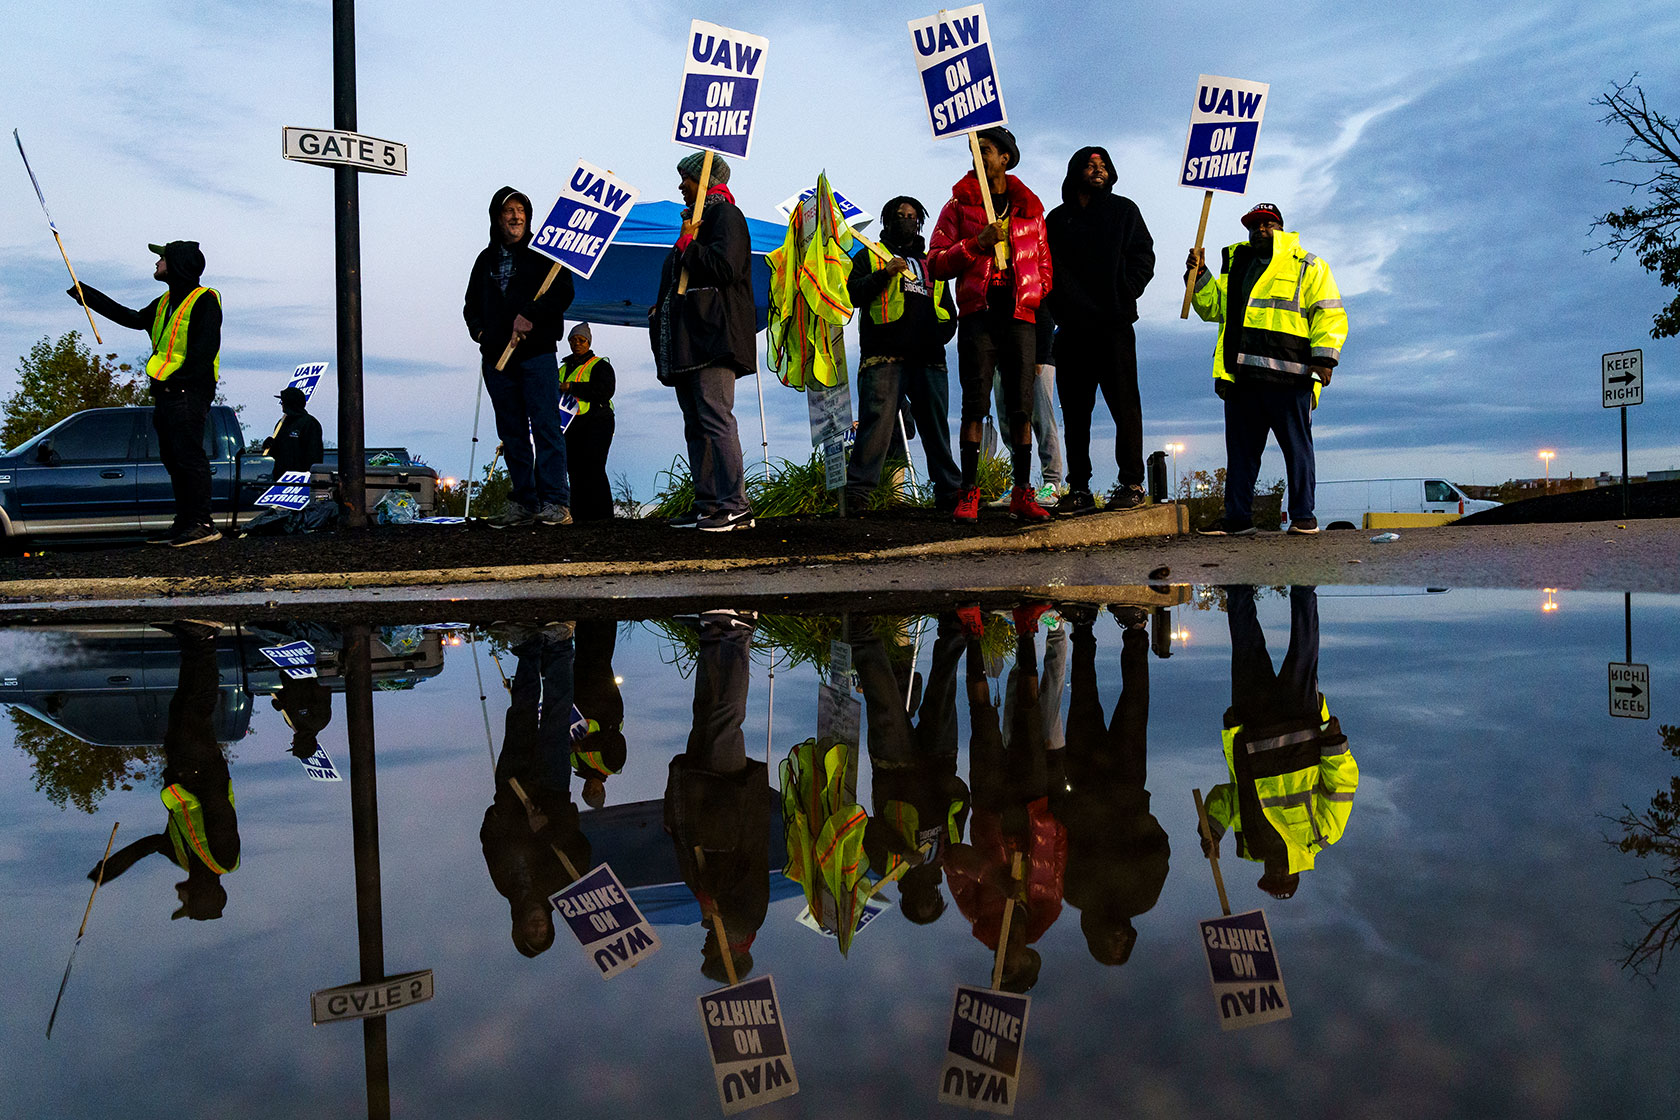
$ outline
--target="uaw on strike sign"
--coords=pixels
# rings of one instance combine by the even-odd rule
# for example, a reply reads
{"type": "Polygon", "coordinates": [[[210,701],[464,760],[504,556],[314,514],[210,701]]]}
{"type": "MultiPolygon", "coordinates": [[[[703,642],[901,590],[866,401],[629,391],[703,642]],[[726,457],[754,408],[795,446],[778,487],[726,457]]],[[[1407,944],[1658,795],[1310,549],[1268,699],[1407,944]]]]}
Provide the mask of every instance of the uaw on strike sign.
{"type": "Polygon", "coordinates": [[[768,39],[699,20],[692,21],[681,96],[672,139],[686,145],[741,158],[747,158],[768,45],[768,39]]]}
{"type": "Polygon", "coordinates": [[[1241,194],[1245,193],[1270,84],[1208,75],[1200,75],[1180,175],[1181,186],[1241,194]]]}
{"type": "Polygon", "coordinates": [[[529,247],[565,266],[584,279],[590,278],[639,195],[638,189],[615,178],[611,173],[580,160],[571,173],[558,199],[533,237],[529,247]]]}
{"type": "Polygon", "coordinates": [[[933,133],[936,139],[1006,124],[1007,120],[983,5],[975,5],[908,22],[933,133]]]}

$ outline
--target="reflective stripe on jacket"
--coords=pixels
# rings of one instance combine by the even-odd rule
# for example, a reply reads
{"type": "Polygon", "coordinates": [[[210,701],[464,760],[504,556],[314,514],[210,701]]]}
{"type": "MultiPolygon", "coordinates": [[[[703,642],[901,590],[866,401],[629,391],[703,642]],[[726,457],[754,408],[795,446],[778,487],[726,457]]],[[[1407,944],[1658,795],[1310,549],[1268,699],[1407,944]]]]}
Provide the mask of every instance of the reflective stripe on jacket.
{"type": "Polygon", "coordinates": [[[1260,863],[1264,856],[1253,854],[1243,835],[1245,829],[1239,804],[1237,751],[1246,753],[1250,768],[1265,769],[1265,757],[1270,751],[1320,744],[1316,763],[1253,779],[1254,795],[1263,814],[1284,844],[1291,874],[1313,868],[1316,853],[1339,840],[1345,832],[1358,785],[1358,768],[1345,737],[1321,699],[1321,723],[1294,730],[1268,728],[1263,735],[1249,736],[1242,725],[1224,729],[1223,748],[1232,781],[1214,788],[1205,805],[1216,841],[1228,828],[1238,832],[1238,855],[1260,863]]]}
{"type": "MultiPolygon", "coordinates": [[[[201,295],[209,291],[220,301],[219,291],[201,286],[194,289],[171,315],[167,299],[158,299],[150,334],[153,351],[146,364],[147,376],[155,381],[165,381],[182,366],[185,361],[192,309],[201,295]]],[[[219,350],[213,362],[213,379],[219,379],[219,350]]]]}
{"type": "MultiPolygon", "coordinates": [[[[592,370],[603,358],[598,355],[592,357],[576,368],[568,372],[562,364],[560,371],[561,377],[561,391],[568,394],[572,386],[589,383],[592,370]]],[[[582,416],[588,413],[591,407],[590,402],[575,398],[577,404],[576,415],[582,416]]],[[[611,408],[610,400],[606,405],[611,408]]]]}
{"type": "MultiPolygon", "coordinates": [[[[220,865],[211,852],[206,831],[203,809],[197,797],[178,782],[164,788],[159,795],[169,813],[167,832],[174,848],[175,862],[184,869],[188,868],[189,852],[216,874],[225,874],[240,866],[237,857],[231,868],[220,865]]],[[[230,807],[235,803],[231,783],[228,788],[228,799],[230,807]]]]}
{"type": "MultiPolygon", "coordinates": [[[[1340,293],[1327,262],[1302,248],[1297,232],[1274,231],[1271,261],[1253,286],[1241,318],[1243,347],[1233,358],[1236,366],[1270,374],[1270,380],[1309,379],[1309,365],[1336,366],[1347,337],[1348,323],[1340,293]]],[[[1212,366],[1215,379],[1234,381],[1224,358],[1228,321],[1227,292],[1233,255],[1250,244],[1246,240],[1223,249],[1221,274],[1203,273],[1192,299],[1200,319],[1221,324],[1212,366]]],[[[1313,402],[1316,407],[1322,386],[1312,378],[1313,402]]]]}
{"type": "MultiPolygon", "coordinates": [[[[879,298],[869,304],[870,320],[877,325],[884,325],[897,321],[904,313],[903,274],[894,274],[879,298]]],[[[932,292],[937,322],[948,322],[951,316],[944,303],[945,280],[934,280],[932,292]]],[[[911,261],[911,268],[926,268],[921,262],[911,261]]]]}

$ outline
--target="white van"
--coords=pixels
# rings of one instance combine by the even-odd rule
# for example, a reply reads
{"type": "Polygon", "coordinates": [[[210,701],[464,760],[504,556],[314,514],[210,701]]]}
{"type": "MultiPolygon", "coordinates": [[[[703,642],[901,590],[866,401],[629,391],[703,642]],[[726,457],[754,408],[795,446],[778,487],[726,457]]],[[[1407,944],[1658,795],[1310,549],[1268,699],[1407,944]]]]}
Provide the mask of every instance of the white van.
{"type": "Polygon", "coordinates": [[[1396,478],[1318,482],[1315,489],[1315,515],[1321,527],[1331,529],[1357,529],[1365,527],[1365,515],[1369,513],[1430,513],[1462,516],[1499,506],[1498,502],[1473,499],[1449,481],[1437,478],[1396,478]]]}

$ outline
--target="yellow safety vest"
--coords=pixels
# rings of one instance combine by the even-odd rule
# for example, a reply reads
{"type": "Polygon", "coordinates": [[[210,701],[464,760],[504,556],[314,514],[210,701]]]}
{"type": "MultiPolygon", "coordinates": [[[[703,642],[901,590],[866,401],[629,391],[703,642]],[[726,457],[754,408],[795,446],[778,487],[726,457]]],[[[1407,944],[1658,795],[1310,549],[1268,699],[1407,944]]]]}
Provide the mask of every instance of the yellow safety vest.
{"type": "MultiPolygon", "coordinates": [[[[160,796],[169,813],[167,832],[173,846],[177,865],[187,869],[189,851],[214,873],[224,874],[237,869],[239,862],[237,858],[232,868],[225,867],[218,863],[210,851],[206,834],[202,806],[197,797],[184,787],[177,783],[164,788],[160,796]]],[[[229,806],[235,805],[231,782],[228,788],[229,806]]]]}
{"type": "MultiPolygon", "coordinates": [[[[568,373],[562,365],[561,372],[561,390],[566,393],[573,385],[586,384],[590,381],[592,368],[603,359],[598,355],[592,357],[584,363],[568,373]]],[[[585,415],[590,410],[590,402],[578,400],[577,416],[585,415]]],[[[610,400],[606,406],[612,408],[610,400]]]]}
{"type": "MultiPolygon", "coordinates": [[[[1201,320],[1220,323],[1213,364],[1215,380],[1234,381],[1225,364],[1226,327],[1233,314],[1239,315],[1244,335],[1244,351],[1235,356],[1235,364],[1307,378],[1309,365],[1337,361],[1348,334],[1348,321],[1338,287],[1327,263],[1301,247],[1298,233],[1274,231],[1271,260],[1251,290],[1246,307],[1233,312],[1227,305],[1228,272],[1234,253],[1249,242],[1239,242],[1223,249],[1223,271],[1216,277],[1209,273],[1199,277],[1192,301],[1201,320]]],[[[1322,386],[1316,379],[1312,381],[1313,405],[1316,409],[1322,386]]]]}
{"type": "MultiPolygon", "coordinates": [[[[904,304],[903,285],[903,273],[893,275],[881,296],[870,304],[869,311],[871,321],[877,325],[884,325],[895,321],[902,316],[904,304]]],[[[951,316],[946,307],[943,298],[946,281],[936,279],[933,286],[933,296],[937,321],[948,321],[951,316]]]]}
{"type": "MultiPolygon", "coordinates": [[[[574,750],[571,754],[571,761],[575,772],[587,770],[604,777],[615,775],[621,772],[621,768],[612,768],[605,763],[602,752],[590,750],[574,750]]],[[[585,735],[601,731],[601,725],[596,719],[586,719],[587,728],[585,735]]]]}
{"type": "MultiPolygon", "coordinates": [[[[194,289],[181,303],[171,316],[167,298],[158,301],[150,336],[154,352],[147,361],[146,370],[148,377],[155,381],[165,381],[182,366],[186,356],[185,348],[190,329],[191,312],[199,297],[206,292],[213,293],[220,302],[220,294],[217,290],[202,286],[194,289]]],[[[213,361],[213,379],[219,379],[219,349],[213,361]]]]}

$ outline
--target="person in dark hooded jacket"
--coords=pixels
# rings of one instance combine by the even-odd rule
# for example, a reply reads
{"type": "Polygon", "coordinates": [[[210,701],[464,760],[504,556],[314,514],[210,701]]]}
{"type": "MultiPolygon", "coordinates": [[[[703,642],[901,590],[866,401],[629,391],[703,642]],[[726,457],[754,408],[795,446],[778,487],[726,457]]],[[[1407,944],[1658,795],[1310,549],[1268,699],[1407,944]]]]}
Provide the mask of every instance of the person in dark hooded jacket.
{"type": "Polygon", "coordinates": [[[511,484],[508,508],[491,523],[499,528],[542,523],[559,526],[571,522],[566,446],[560,425],[557,344],[575,291],[571,274],[563,268],[539,299],[538,293],[555,262],[530,249],[532,208],[528,197],[506,185],[494,193],[490,205],[490,243],[475,259],[462,308],[469,334],[480,346],[485,386],[489,392],[511,484]],[[511,338],[518,343],[503,371],[495,368],[511,338]]]}
{"type": "Polygon", "coordinates": [[[218,541],[211,513],[211,472],[204,446],[204,428],[219,374],[222,308],[218,291],[199,285],[206,261],[196,241],[174,241],[148,247],[158,258],[153,277],[168,284],[169,290],[138,310],[126,308],[87,284],[68,289],[68,295],[121,326],[150,332],[153,349],[146,366],[154,407],[152,422],[157,435],[158,453],[170,477],[175,506],[174,520],[167,536],[156,541],[177,547],[218,541]]]}
{"type": "Polygon", "coordinates": [[[1090,424],[1097,392],[1101,392],[1116,427],[1117,482],[1109,496],[1106,508],[1133,508],[1145,502],[1141,412],[1134,328],[1138,301],[1153,276],[1155,263],[1152,239],[1136,204],[1114,193],[1115,167],[1106,149],[1089,145],[1073,153],[1062,188],[1063,203],[1047,215],[1048,239],[1057,277],[1049,299],[1058,328],[1054,349],[1065,432],[1068,492],[1057,507],[1062,514],[1088,512],[1096,507],[1091,492],[1090,424]]]}

